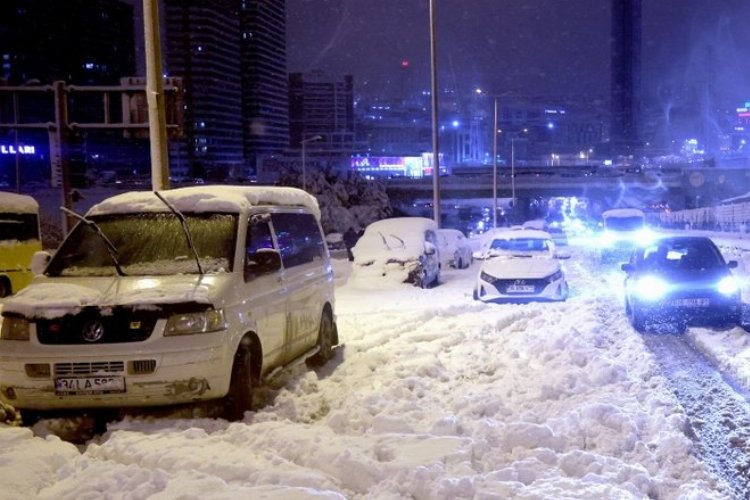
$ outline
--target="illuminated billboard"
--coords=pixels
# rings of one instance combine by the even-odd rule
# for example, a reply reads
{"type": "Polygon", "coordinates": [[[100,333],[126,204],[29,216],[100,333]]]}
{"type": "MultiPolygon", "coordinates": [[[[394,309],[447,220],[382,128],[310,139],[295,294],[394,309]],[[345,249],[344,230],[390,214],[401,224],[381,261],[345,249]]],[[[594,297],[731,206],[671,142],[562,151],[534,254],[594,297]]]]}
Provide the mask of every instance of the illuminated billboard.
{"type": "MultiPolygon", "coordinates": [[[[424,153],[420,156],[374,156],[352,157],[350,168],[366,176],[379,177],[400,177],[419,178],[432,174],[433,167],[432,162],[433,153],[424,153]]],[[[445,173],[445,168],[441,163],[441,172],[445,173]]],[[[443,156],[441,153],[440,157],[442,161],[443,156]]]]}

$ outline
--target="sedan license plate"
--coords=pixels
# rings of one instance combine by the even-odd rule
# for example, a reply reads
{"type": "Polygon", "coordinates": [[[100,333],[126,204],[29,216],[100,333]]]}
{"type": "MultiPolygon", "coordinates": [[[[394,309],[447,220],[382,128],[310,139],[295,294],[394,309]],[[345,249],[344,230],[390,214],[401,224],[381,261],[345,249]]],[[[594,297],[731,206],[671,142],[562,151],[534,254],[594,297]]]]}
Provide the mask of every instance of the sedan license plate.
{"type": "Polygon", "coordinates": [[[710,302],[708,298],[687,298],[683,299],[676,299],[672,301],[672,306],[683,307],[708,307],[710,302]]]}
{"type": "Polygon", "coordinates": [[[125,392],[125,384],[124,377],[118,376],[100,375],[102,376],[70,377],[59,377],[55,379],[55,391],[56,395],[93,395],[117,393],[121,393],[125,392]]]}
{"type": "Polygon", "coordinates": [[[534,285],[514,285],[516,284],[507,286],[507,293],[534,293],[534,285]]]}

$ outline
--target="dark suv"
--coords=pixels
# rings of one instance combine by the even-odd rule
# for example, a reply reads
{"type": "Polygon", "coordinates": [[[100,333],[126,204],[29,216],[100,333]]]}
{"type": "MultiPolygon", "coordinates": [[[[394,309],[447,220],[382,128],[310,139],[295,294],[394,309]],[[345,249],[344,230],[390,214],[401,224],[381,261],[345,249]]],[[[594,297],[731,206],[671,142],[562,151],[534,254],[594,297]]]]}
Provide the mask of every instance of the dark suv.
{"type": "Polygon", "coordinates": [[[649,325],[668,323],[676,325],[678,331],[684,331],[688,324],[733,326],[742,324],[742,308],[739,284],[730,270],[737,267],[737,261],[726,262],[715,244],[708,237],[688,236],[664,237],[633,251],[629,262],[622,265],[622,270],[627,273],[625,280],[625,308],[630,322],[637,331],[645,331],[649,325]]]}

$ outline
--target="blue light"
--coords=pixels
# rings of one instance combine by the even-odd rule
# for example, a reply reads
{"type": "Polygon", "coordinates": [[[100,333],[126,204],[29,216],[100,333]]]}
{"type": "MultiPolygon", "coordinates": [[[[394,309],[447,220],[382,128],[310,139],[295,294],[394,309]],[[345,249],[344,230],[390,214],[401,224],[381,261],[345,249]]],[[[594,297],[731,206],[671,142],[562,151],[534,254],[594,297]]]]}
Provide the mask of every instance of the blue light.
{"type": "Polygon", "coordinates": [[[458,120],[454,120],[452,123],[452,124],[454,128],[458,128],[460,124],[458,120]]]}
{"type": "Polygon", "coordinates": [[[734,276],[726,276],[718,283],[717,288],[720,293],[724,295],[733,295],[739,290],[739,286],[734,276]]]}
{"type": "Polygon", "coordinates": [[[555,124],[553,122],[549,122],[547,123],[547,127],[549,130],[553,130],[555,128],[555,124]]]}
{"type": "Polygon", "coordinates": [[[663,297],[668,292],[668,286],[666,282],[661,279],[654,276],[645,276],[637,281],[635,285],[635,292],[640,298],[646,301],[656,301],[663,297]]]}

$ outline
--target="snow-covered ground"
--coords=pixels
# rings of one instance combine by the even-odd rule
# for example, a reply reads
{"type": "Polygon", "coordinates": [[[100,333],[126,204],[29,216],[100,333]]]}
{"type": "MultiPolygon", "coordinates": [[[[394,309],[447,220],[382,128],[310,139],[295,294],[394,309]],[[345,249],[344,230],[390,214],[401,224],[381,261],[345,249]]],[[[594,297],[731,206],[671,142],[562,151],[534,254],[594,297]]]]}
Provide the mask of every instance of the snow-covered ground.
{"type": "MultiPolygon", "coordinates": [[[[565,303],[510,305],[481,304],[472,300],[471,293],[479,262],[468,269],[443,271],[441,286],[424,290],[405,285],[359,288],[347,280],[350,262],[336,259],[338,326],[343,344],[330,364],[314,372],[300,367],[266,392],[267,404],[237,424],[202,416],[200,411],[133,417],[109,424],[106,434],[78,446],[57,438],[70,422],[44,420],[31,429],[0,424],[0,499],[54,498],[205,499],[244,498],[419,498],[726,498],[720,486],[693,453],[685,416],[639,334],[630,327],[624,315],[620,293],[621,271],[594,267],[586,250],[572,247],[572,258],[564,262],[571,286],[571,298],[565,303]]],[[[746,386],[750,386],[750,336],[739,328],[723,331],[691,328],[691,339],[746,386]]],[[[740,244],[726,247],[727,257],[741,259],[738,275],[750,270],[740,244]]]]}

